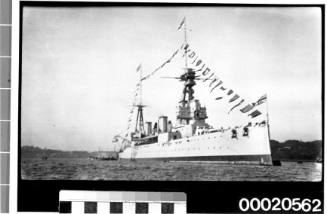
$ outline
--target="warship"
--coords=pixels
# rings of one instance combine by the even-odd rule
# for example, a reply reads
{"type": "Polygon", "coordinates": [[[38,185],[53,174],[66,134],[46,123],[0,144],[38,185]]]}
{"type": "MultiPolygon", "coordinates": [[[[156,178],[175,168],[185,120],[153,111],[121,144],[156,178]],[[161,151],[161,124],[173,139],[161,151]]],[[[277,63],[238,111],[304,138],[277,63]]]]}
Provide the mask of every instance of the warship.
{"type": "MultiPolygon", "coordinates": [[[[140,70],[140,80],[139,84],[140,96],[140,100],[136,106],[137,112],[135,130],[124,137],[120,136],[115,136],[114,141],[118,142],[118,138],[122,139],[119,155],[119,159],[144,160],[181,161],[212,161],[234,163],[245,163],[271,165],[272,163],[270,143],[268,116],[264,119],[254,124],[250,122],[241,126],[236,126],[232,128],[215,128],[206,122],[208,116],[206,107],[201,104],[200,100],[194,97],[194,87],[201,78],[197,73],[197,71],[189,65],[187,60],[186,48],[184,48],[185,52],[185,65],[184,72],[178,77],[174,77],[183,83],[182,97],[177,106],[176,119],[175,124],[165,116],[161,116],[154,123],[150,122],[144,122],[143,111],[145,106],[142,102],[142,75],[140,70]]],[[[184,32],[184,47],[188,45],[186,31],[187,33],[186,22],[187,21],[183,20],[184,32]]]]}

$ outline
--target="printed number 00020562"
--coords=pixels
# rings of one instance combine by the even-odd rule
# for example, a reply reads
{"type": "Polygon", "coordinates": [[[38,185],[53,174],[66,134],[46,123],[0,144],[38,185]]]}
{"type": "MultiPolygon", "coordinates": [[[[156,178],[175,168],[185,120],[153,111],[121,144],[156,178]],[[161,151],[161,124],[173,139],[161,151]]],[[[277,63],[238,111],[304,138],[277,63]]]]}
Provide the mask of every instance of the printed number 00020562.
{"type": "Polygon", "coordinates": [[[271,199],[269,198],[261,198],[263,199],[253,198],[249,199],[245,198],[240,199],[239,204],[239,209],[244,212],[251,211],[284,211],[307,212],[321,212],[321,200],[319,199],[313,199],[287,198],[280,199],[280,198],[275,197],[271,199]]]}

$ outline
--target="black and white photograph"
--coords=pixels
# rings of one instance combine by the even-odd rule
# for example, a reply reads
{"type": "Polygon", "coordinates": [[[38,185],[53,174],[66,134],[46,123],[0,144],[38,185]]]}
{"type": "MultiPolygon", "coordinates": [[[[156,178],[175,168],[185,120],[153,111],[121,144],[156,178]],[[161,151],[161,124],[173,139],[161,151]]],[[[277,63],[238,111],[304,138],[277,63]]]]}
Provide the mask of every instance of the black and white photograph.
{"type": "Polygon", "coordinates": [[[299,7],[199,5],[118,5],[109,6],[23,6],[21,17],[20,122],[20,164],[20,174],[22,180],[178,181],[290,181],[321,182],[323,167],[322,118],[322,12],[320,7],[299,7]]]}

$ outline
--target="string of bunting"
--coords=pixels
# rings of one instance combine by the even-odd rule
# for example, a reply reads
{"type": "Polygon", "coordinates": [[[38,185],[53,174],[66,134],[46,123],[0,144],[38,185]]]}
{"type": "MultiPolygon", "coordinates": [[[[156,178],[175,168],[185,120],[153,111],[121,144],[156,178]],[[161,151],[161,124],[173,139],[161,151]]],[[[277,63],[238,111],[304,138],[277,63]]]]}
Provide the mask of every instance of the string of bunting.
{"type": "MultiPolygon", "coordinates": [[[[191,59],[191,64],[195,65],[196,68],[195,71],[200,73],[204,77],[203,82],[210,81],[209,86],[211,94],[215,90],[219,89],[221,91],[225,91],[227,96],[234,94],[229,100],[229,104],[233,102],[240,99],[240,96],[233,91],[235,90],[229,89],[227,91],[227,87],[223,85],[223,81],[218,77],[215,74],[197,55],[195,51],[191,50],[188,44],[184,44],[172,54],[173,55],[161,65],[150,73],[142,78],[141,81],[147,80],[161,69],[167,64],[171,62],[173,58],[177,55],[180,50],[184,50],[183,57],[187,54],[187,58],[191,59]]],[[[132,105],[130,112],[129,110],[128,124],[125,136],[126,137],[128,136],[128,132],[131,126],[132,118],[134,111],[135,107],[140,86],[139,82],[136,86],[134,97],[132,105]]],[[[266,94],[259,98],[257,102],[248,104],[240,109],[240,112],[247,113],[253,109],[254,107],[259,105],[265,102],[267,98],[266,94]]],[[[229,110],[228,114],[243,104],[245,100],[243,99],[235,105],[229,110]]],[[[254,111],[247,115],[253,118],[263,113],[258,110],[254,110],[254,111]]],[[[217,100],[222,100],[225,96],[219,96],[214,99],[217,100]]],[[[140,71],[141,67],[141,63],[135,70],[140,71]]]]}
{"type": "MultiPolygon", "coordinates": [[[[240,111],[244,110],[244,113],[251,111],[254,107],[258,106],[266,102],[267,100],[267,94],[265,94],[259,98],[256,102],[249,104],[246,106],[242,109],[240,111]],[[247,108],[245,109],[244,109],[245,107],[247,108]]],[[[249,114],[247,115],[250,116],[253,118],[258,116],[262,114],[259,110],[255,110],[253,111],[249,114]]]]}
{"type": "MultiPolygon", "coordinates": [[[[189,44],[184,44],[179,48],[184,51],[183,56],[184,58],[186,53],[188,55],[187,56],[190,60],[191,65],[195,66],[195,70],[198,74],[199,72],[203,78],[203,82],[208,82],[209,90],[210,88],[210,93],[217,92],[217,90],[224,93],[217,97],[216,96],[215,100],[222,100],[226,96],[224,95],[231,96],[233,93],[234,95],[229,99],[229,103],[231,103],[241,98],[240,97],[240,96],[233,91],[235,90],[229,89],[224,85],[224,81],[219,78],[203,61],[196,53],[195,51],[190,48],[189,44]]],[[[241,105],[244,101],[244,98],[243,100],[236,105],[235,105],[230,109],[228,113],[229,113],[241,105]]]]}
{"type": "MultiPolygon", "coordinates": [[[[137,82],[135,91],[134,96],[134,97],[131,109],[129,112],[129,114],[125,136],[126,137],[128,136],[129,130],[131,126],[132,119],[135,107],[137,100],[138,92],[139,94],[140,83],[138,83],[137,82]]],[[[149,74],[141,78],[141,81],[147,80],[148,79],[161,69],[167,64],[171,62],[174,57],[178,54],[179,50],[178,48],[172,55],[171,57],[170,57],[161,65],[149,74]]],[[[138,72],[141,70],[142,66],[142,64],[140,64],[136,69],[137,73],[138,72]]]]}
{"type": "MultiPolygon", "coordinates": [[[[133,99],[132,105],[130,110],[129,113],[127,124],[127,128],[125,132],[125,137],[127,137],[129,132],[129,130],[131,126],[132,119],[135,108],[136,103],[137,101],[138,91],[140,87],[140,86],[139,82],[137,85],[136,83],[136,87],[133,99]]],[[[138,68],[137,71],[139,68],[138,66],[138,68]]]]}
{"type": "MultiPolygon", "coordinates": [[[[246,113],[250,111],[255,107],[266,101],[267,97],[266,95],[262,95],[257,102],[248,104],[242,107],[241,106],[244,104],[245,100],[240,97],[233,89],[229,89],[225,86],[223,81],[210,69],[196,53],[195,51],[190,48],[189,44],[183,44],[180,48],[180,50],[183,50],[183,57],[185,57],[185,53],[190,60],[192,65],[195,66],[195,71],[201,74],[202,77],[204,77],[203,82],[209,81],[209,85],[210,93],[214,92],[214,90],[223,92],[223,94],[215,98],[215,100],[221,100],[225,97],[224,95],[230,96],[234,94],[227,102],[232,103],[238,100],[241,100],[237,104],[232,106],[229,111],[228,114],[232,112],[234,109],[239,108],[241,113],[246,113]]],[[[247,115],[253,118],[261,114],[261,111],[255,110],[247,115]]]]}
{"type": "Polygon", "coordinates": [[[161,65],[149,74],[145,76],[140,80],[143,81],[148,79],[161,69],[167,64],[170,63],[173,58],[178,54],[179,50],[180,49],[177,49],[168,60],[167,60],[161,65]]]}

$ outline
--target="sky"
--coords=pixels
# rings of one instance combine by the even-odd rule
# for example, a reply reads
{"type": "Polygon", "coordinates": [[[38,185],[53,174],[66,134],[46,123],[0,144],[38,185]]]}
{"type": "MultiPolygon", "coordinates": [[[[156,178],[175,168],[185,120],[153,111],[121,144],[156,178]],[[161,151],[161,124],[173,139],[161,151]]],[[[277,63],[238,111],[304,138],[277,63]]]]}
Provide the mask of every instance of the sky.
{"type": "MultiPolygon", "coordinates": [[[[302,141],[321,139],[321,12],[319,8],[309,7],[263,7],[86,7],[25,7],[23,11],[22,74],[21,144],[64,150],[109,150],[113,148],[112,138],[126,129],[137,82],[139,77],[136,69],[141,62],[143,75],[149,74],[165,62],[184,42],[183,31],[177,29],[182,19],[186,17],[188,32],[188,42],[193,52],[224,82],[223,86],[234,91],[245,101],[242,106],[255,101],[264,94],[268,96],[267,103],[261,106],[268,110],[271,138],[277,140],[297,139],[302,141]]],[[[176,108],[181,95],[182,83],[177,80],[162,78],[182,75],[184,62],[182,54],[178,53],[172,60],[150,78],[143,82],[143,103],[148,106],[144,109],[144,120],[155,122],[160,115],[167,115],[174,125],[176,108]]],[[[195,87],[195,97],[207,107],[208,117],[207,122],[216,127],[227,127],[249,121],[249,117],[236,109],[228,114],[229,109],[238,102],[229,103],[226,94],[222,100],[214,100],[224,92],[217,90],[211,93],[208,83],[199,81],[195,87]]]]}

